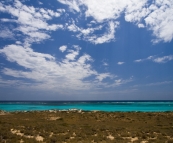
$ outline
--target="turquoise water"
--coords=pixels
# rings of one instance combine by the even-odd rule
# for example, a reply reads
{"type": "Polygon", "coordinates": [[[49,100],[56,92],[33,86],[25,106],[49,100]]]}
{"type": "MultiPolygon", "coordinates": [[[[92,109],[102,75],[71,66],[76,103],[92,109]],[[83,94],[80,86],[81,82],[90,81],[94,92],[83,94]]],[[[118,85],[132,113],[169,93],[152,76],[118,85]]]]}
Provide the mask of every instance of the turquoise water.
{"type": "Polygon", "coordinates": [[[75,109],[79,109],[87,111],[91,111],[95,110],[111,112],[109,111],[120,111],[124,112],[131,111],[152,112],[158,112],[169,111],[173,111],[173,101],[148,101],[143,102],[139,101],[94,101],[90,101],[86,102],[82,101],[52,101],[28,102],[2,102],[1,100],[0,105],[0,110],[9,111],[33,111],[38,110],[36,111],[43,110],[64,110],[75,109]]]}

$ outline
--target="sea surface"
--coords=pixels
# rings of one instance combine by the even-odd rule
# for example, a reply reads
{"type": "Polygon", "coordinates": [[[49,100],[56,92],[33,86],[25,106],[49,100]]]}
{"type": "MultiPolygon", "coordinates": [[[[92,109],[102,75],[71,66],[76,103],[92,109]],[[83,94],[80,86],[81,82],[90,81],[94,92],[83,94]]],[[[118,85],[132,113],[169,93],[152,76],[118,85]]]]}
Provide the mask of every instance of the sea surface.
{"type": "Polygon", "coordinates": [[[64,110],[75,109],[89,111],[93,111],[97,110],[100,111],[113,112],[111,111],[126,112],[132,111],[139,112],[156,112],[173,111],[173,101],[0,101],[0,110],[9,111],[7,112],[20,111],[31,111],[50,110],[64,110]]]}

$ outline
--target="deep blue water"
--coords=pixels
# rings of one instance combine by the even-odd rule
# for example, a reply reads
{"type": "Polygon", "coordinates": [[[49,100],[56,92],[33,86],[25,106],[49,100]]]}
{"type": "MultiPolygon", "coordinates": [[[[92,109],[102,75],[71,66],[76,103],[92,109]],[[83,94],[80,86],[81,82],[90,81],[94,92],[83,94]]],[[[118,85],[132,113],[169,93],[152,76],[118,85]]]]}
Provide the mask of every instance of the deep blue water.
{"type": "Polygon", "coordinates": [[[152,112],[158,112],[169,111],[173,111],[173,101],[0,101],[0,110],[9,111],[20,111],[47,110],[62,110],[75,109],[79,109],[89,111],[97,110],[102,111],[109,111],[107,112],[114,111],[120,111],[124,112],[131,111],[152,112]]]}

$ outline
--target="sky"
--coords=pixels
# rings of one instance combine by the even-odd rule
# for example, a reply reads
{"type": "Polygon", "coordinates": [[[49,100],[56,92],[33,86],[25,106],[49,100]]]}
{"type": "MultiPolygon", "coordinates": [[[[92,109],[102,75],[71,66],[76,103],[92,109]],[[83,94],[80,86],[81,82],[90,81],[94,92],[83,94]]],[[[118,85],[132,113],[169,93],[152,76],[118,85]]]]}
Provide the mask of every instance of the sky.
{"type": "Polygon", "coordinates": [[[0,3],[0,100],[173,100],[173,0],[43,0],[1,0],[0,3]]]}

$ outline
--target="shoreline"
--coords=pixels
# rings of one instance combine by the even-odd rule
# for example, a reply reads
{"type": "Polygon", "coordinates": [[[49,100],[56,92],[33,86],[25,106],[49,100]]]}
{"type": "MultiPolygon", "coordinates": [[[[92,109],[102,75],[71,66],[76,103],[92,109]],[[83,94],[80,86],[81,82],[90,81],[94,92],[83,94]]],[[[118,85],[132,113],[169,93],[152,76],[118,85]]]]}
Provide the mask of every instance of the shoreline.
{"type": "Polygon", "coordinates": [[[165,111],[158,111],[160,110],[156,111],[136,111],[138,110],[134,111],[106,111],[102,110],[104,111],[100,110],[86,110],[71,108],[73,109],[55,109],[39,110],[21,110],[9,111],[0,109],[0,113],[2,112],[7,113],[22,112],[80,112],[78,113],[83,112],[98,112],[113,113],[132,113],[130,112],[139,113],[137,112],[142,113],[168,113],[172,112],[173,114],[173,110],[169,111],[171,110],[165,111]]]}
{"type": "Polygon", "coordinates": [[[77,142],[82,143],[88,142],[99,143],[101,142],[106,143],[117,142],[121,143],[128,142],[144,143],[151,142],[173,142],[173,122],[173,112],[115,112],[93,111],[88,111],[76,110],[75,109],[68,111],[51,110],[43,111],[6,112],[0,111],[1,114],[0,119],[0,130],[1,142],[42,142],[46,143],[53,142],[58,142],[75,143],[77,142]]]}

